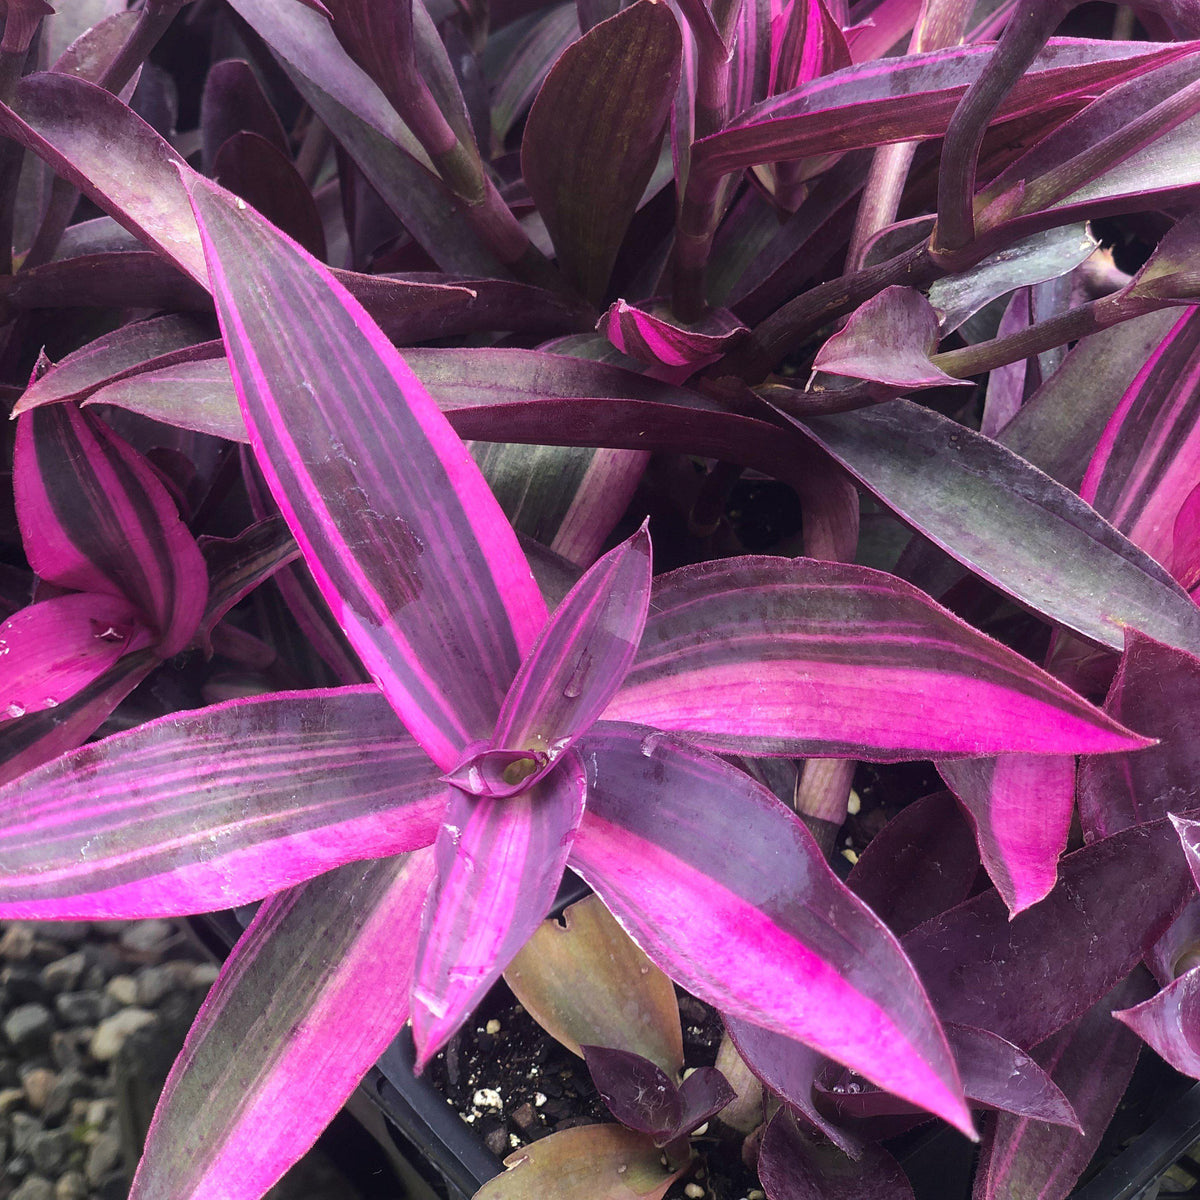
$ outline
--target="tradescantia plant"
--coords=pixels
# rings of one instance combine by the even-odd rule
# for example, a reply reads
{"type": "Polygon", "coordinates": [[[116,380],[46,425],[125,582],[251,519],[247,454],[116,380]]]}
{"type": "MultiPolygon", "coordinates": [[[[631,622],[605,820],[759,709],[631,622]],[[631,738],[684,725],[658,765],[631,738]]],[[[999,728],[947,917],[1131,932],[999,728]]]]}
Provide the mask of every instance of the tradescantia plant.
{"type": "MultiPolygon", "coordinates": [[[[1085,1166],[1132,1070],[1139,1035],[1193,1075],[1196,684],[1200,639],[1195,395],[1200,21],[1188,0],[1138,6],[1148,40],[1057,36],[1075,5],[916,0],[694,0],[457,10],[404,1],[101,5],[87,17],[9,0],[0,55],[1,380],[14,402],[13,492],[0,672],[0,918],[59,919],[186,915],[263,900],[220,975],[168,1080],[134,1185],[134,1196],[257,1198],[305,1151],[391,1040],[410,1022],[420,1069],[453,1036],[540,926],[570,865],[666,975],[723,1014],[728,1059],[785,1105],[753,1139],[771,1200],[848,1186],[899,1197],[907,1186],[877,1137],[934,1114],[985,1143],[977,1194],[1065,1195],[1085,1166]],[[932,760],[952,793],[919,798],[881,829],[843,884],[826,861],[858,761],[932,760]],[[778,479],[801,498],[802,532],[785,557],[750,554],[724,518],[741,472],[778,479]],[[246,54],[210,63],[193,134],[176,134],[165,70],[146,55],[179,31],[246,54]],[[1105,265],[1084,222],[1104,218],[1154,245],[1133,275],[1105,265]],[[648,504],[664,468],[684,504],[648,504]],[[860,539],[860,492],[884,538],[860,539]]],[[[642,1120],[639,1136],[677,1144],[691,1128],[676,1063],[655,1065],[679,1111],[642,1120]]],[[[542,1162],[594,1153],[601,1173],[629,1150],[624,1133],[571,1133],[542,1162]]],[[[607,1042],[609,1090],[645,1076],[642,1050],[607,1042]]],[[[545,1188],[527,1162],[489,1186],[511,1196],[545,1188]]]]}

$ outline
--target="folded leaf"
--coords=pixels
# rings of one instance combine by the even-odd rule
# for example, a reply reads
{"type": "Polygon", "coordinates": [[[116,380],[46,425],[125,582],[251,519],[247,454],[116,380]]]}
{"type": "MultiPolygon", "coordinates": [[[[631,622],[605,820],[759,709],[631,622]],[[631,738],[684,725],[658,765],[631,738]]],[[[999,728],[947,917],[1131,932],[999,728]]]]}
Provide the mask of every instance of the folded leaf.
{"type": "MultiPolygon", "coordinates": [[[[1021,754],[940,762],[937,769],[970,814],[984,866],[1013,915],[1042,899],[1055,885],[1058,858],[1065,849],[1074,806],[1075,790],[1075,763],[1071,756],[1021,754]]],[[[1156,748],[1151,746],[1146,752],[1154,755],[1156,748]]]]}
{"type": "Polygon", "coordinates": [[[158,651],[164,659],[181,651],[193,637],[205,605],[208,577],[196,542],[180,518],[170,494],[145,459],[94,415],[83,413],[70,403],[38,409],[18,419],[12,483],[27,556],[37,575],[62,587],[122,596],[135,605],[155,631],[158,651]]]}
{"type": "Polygon", "coordinates": [[[1131,745],[1130,734],[1038,668],[974,630],[901,580],[864,567],[805,559],[747,557],[687,567],[659,579],[639,652],[622,688],[604,714],[610,719],[639,722],[679,731],[702,746],[722,752],[863,758],[881,761],[994,752],[1073,753],[1094,746],[1113,751],[1131,745]],[[960,701],[949,709],[943,699],[950,680],[960,701]]]}
{"type": "Polygon", "coordinates": [[[229,539],[202,537],[199,544],[208,569],[210,582],[208,602],[200,627],[202,635],[209,635],[213,628],[237,602],[299,556],[299,549],[282,519],[277,514],[249,526],[236,537],[229,539]]]}
{"type": "Polygon", "coordinates": [[[275,897],[264,904],[226,962],[168,1078],[147,1137],[146,1148],[131,1190],[131,1200],[258,1200],[312,1144],[407,1019],[416,938],[397,935],[399,931],[415,931],[432,874],[432,853],[346,866],[275,897]],[[294,1103],[298,1090],[306,1096],[303,1105],[294,1103]]]}
{"type": "Polygon", "coordinates": [[[355,648],[413,734],[443,770],[454,766],[466,746],[489,736],[504,694],[545,618],[545,606],[509,525],[465,449],[421,384],[362,309],[320,265],[233,199],[207,183],[194,182],[192,195],[212,269],[214,294],[247,427],[265,476],[327,600],[355,648]]]}
{"type": "Polygon", "coordinates": [[[682,44],[678,24],[669,6],[652,0],[641,0],[587,32],[564,52],[551,69],[531,108],[522,139],[521,165],[524,179],[550,234],[563,272],[580,293],[596,305],[602,300],[619,247],[654,168],[680,70],[682,44]]]}
{"type": "Polygon", "coordinates": [[[1177,1070],[1194,1078],[1200,1078],[1200,968],[1194,967],[1178,977],[1149,999],[1130,1008],[1114,1011],[1112,1015],[1129,1028],[1177,1070]]]}
{"type": "Polygon", "coordinates": [[[1130,627],[1182,649],[1200,650],[1200,611],[1152,558],[1140,551],[1079,498],[996,443],[936,413],[901,399],[880,406],[796,423],[900,517],[977,574],[1037,612],[1101,644],[1119,650],[1130,627]]]}
{"type": "Polygon", "coordinates": [[[1103,838],[1130,826],[1158,820],[1172,813],[1200,807],[1200,751],[1193,732],[1200,717],[1200,659],[1132,632],[1104,708],[1118,720],[1127,720],[1160,741],[1134,754],[1082,758],[1079,773],[1079,808],[1085,836],[1089,841],[1103,838]]]}
{"type": "Polygon", "coordinates": [[[569,752],[549,775],[519,795],[503,799],[475,798],[448,786],[449,800],[435,846],[437,877],[430,894],[422,924],[413,991],[413,1031],[419,1071],[458,1028],[540,924],[553,904],[584,804],[585,776],[577,755],[569,752]]]}
{"type": "Polygon", "coordinates": [[[426,845],[434,839],[445,803],[444,790],[423,751],[404,732],[376,688],[362,687],[261,696],[173,714],[68,753],[0,788],[0,912],[7,918],[134,917],[194,913],[245,903],[351,861],[426,845]]]}
{"type": "Polygon", "coordinates": [[[651,376],[678,385],[701,368],[717,361],[747,334],[746,327],[728,310],[713,310],[700,322],[691,326],[681,326],[653,313],[631,305],[622,299],[614,302],[596,326],[618,350],[649,367],[651,376]]]}
{"type": "Polygon", "coordinates": [[[123,597],[83,592],[43,601],[17,611],[0,625],[0,722],[36,712],[52,709],[102,675],[123,655],[146,647],[154,640],[137,607],[123,597]]]}
{"type": "Polygon", "coordinates": [[[587,879],[641,947],[681,985],[722,1010],[802,1040],[970,1133],[971,1127],[949,1051],[921,987],[890,932],[834,877],[802,822],[756,783],[720,760],[649,729],[603,723],[577,744],[588,770],[588,805],[572,850],[571,864],[587,879]],[[763,879],[779,881],[763,892],[763,879]]]}

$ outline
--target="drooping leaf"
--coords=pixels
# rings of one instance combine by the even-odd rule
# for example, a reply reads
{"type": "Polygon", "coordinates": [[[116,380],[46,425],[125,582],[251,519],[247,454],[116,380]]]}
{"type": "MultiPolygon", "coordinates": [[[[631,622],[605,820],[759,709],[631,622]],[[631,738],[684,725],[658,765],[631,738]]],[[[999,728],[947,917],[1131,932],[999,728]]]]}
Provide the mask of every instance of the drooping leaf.
{"type": "Polygon", "coordinates": [[[504,978],[524,1008],[558,1041],[579,1055],[581,1043],[609,1046],[638,1053],[674,1077],[683,1069],[683,1048],[678,1006],[670,979],[648,960],[594,894],[568,907],[563,914],[564,926],[553,920],[543,922],[509,965],[504,978]]]}
{"type": "Polygon", "coordinates": [[[901,940],[942,1019],[991,1031],[1027,1050],[1077,1018],[1140,961],[1173,920],[1192,893],[1193,882],[1170,822],[1161,821],[1124,831],[1065,856],[1060,864],[1058,884],[1043,901],[1012,918],[997,891],[986,892],[913,930],[901,940]]]}
{"type": "Polygon", "coordinates": [[[680,70],[682,40],[670,6],[651,0],[642,0],[591,29],[559,58],[543,83],[527,119],[522,144],[522,173],[553,241],[563,273],[594,304],[602,300],[617,253],[654,166],[680,70]]]}
{"type": "Polygon", "coordinates": [[[1022,754],[939,762],[938,770],[971,816],[983,863],[1011,912],[1015,914],[1042,899],[1055,885],[1058,858],[1066,846],[1075,798],[1075,762],[1070,756],[1022,754]]]}
{"type": "Polygon", "coordinates": [[[1017,1196],[1034,1200],[1064,1200],[1091,1159],[1133,1071],[1138,1052],[1138,1040],[1109,1015],[1114,1007],[1140,998],[1148,990],[1146,975],[1136,972],[1099,1000],[1079,1021],[1036,1048],[1034,1056],[1068,1098],[1085,1132],[1082,1136],[1068,1128],[1025,1117],[1001,1114],[985,1135],[982,1158],[977,1172],[976,1197],[980,1200],[1009,1200],[1017,1196]]]}
{"type": "Polygon", "coordinates": [[[745,326],[726,310],[713,310],[697,325],[684,327],[644,309],[633,306],[622,299],[615,302],[601,319],[597,327],[622,353],[650,367],[650,376],[678,385],[701,368],[717,361],[747,333],[745,326]]]}
{"type": "Polygon", "coordinates": [[[256,1200],[309,1148],[407,1018],[416,939],[397,932],[415,931],[432,874],[432,853],[345,866],[268,900],[225,964],[169,1076],[153,1120],[130,1196],[137,1200],[256,1200]],[[298,1088],[306,1094],[302,1106],[293,1102],[298,1088]],[[316,1077],[322,1081],[318,1090],[307,1086],[316,1077]]]}
{"type": "Polygon", "coordinates": [[[8,918],[132,917],[193,913],[245,903],[351,861],[426,845],[436,834],[445,800],[432,763],[403,730],[376,688],[364,687],[261,696],[173,714],[66,754],[1,788],[3,818],[0,822],[0,911],[8,918]]]}
{"type": "Polygon", "coordinates": [[[977,574],[1046,617],[1106,646],[1122,649],[1125,628],[1134,628],[1182,649],[1200,649],[1200,611],[1154,560],[1139,550],[1078,497],[996,443],[936,413],[901,399],[870,408],[796,423],[899,516],[977,574]]]}
{"type": "Polygon", "coordinates": [[[194,538],[182,521],[168,491],[143,457],[92,414],[83,413],[71,403],[40,408],[18,419],[12,483],[27,557],[39,577],[63,587],[122,596],[136,605],[157,636],[157,648],[164,659],[182,650],[193,637],[206,603],[207,574],[194,538]]]}
{"type": "Polygon", "coordinates": [[[1160,819],[1173,811],[1185,811],[1200,806],[1200,756],[1193,733],[1200,716],[1200,662],[1196,657],[1132,633],[1104,706],[1116,719],[1129,720],[1159,742],[1135,754],[1098,757],[1086,756],[1081,760],[1079,775],[1079,810],[1086,839],[1104,838],[1127,827],[1160,819]]]}
{"type": "Polygon", "coordinates": [[[422,923],[413,990],[413,1035],[417,1050],[417,1070],[421,1069],[462,1023],[539,925],[553,904],[584,804],[585,778],[579,758],[569,751],[550,774],[521,794],[503,799],[479,798],[452,789],[435,847],[437,874],[422,923]]]}
{"type": "Polygon", "coordinates": [[[912,587],[891,576],[851,564],[749,557],[706,563],[674,572],[658,580],[638,657],[605,716],[680,731],[699,744],[722,752],[864,758],[886,761],[946,754],[969,755],[1001,750],[1066,754],[1093,743],[1118,750],[1129,735],[1038,668],[962,623],[912,587]],[[948,711],[943,691],[952,678],[960,702],[948,711]]]}
{"type": "Polygon", "coordinates": [[[577,744],[588,771],[588,804],[572,850],[571,864],[588,880],[648,954],[684,987],[726,1012],[801,1039],[969,1132],[971,1127],[948,1049],[916,978],[887,928],[836,880],[801,821],[744,773],[667,735],[643,728],[603,723],[577,744]],[[788,881],[786,900],[775,885],[763,893],[766,878],[788,881]]]}
{"type": "Polygon", "coordinates": [[[455,765],[464,747],[489,735],[509,683],[545,619],[545,607],[514,534],[468,454],[418,380],[356,302],[309,256],[211,185],[196,182],[192,192],[212,267],[214,291],[247,427],[268,483],[338,621],[412,732],[443,770],[455,765]],[[292,321],[284,327],[276,318],[286,310],[292,321]],[[394,445],[407,448],[402,459],[391,452],[394,445]]]}

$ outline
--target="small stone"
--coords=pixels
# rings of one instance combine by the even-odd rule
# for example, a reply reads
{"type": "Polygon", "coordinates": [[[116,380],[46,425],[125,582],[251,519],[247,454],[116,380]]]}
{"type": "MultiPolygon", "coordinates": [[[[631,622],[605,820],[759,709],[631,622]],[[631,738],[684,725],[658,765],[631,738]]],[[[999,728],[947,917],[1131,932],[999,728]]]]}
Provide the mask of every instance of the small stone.
{"type": "Polygon", "coordinates": [[[30,1108],[37,1112],[43,1111],[50,1094],[58,1079],[57,1073],[44,1067],[34,1067],[22,1074],[22,1086],[30,1108]]]}
{"type": "Polygon", "coordinates": [[[66,1115],[75,1100],[89,1098],[93,1093],[93,1084],[78,1068],[68,1068],[58,1076],[46,1099],[42,1110],[47,1120],[51,1122],[59,1120],[66,1115]]]}
{"type": "Polygon", "coordinates": [[[120,1138],[117,1130],[107,1130],[99,1136],[89,1149],[86,1162],[85,1171],[87,1182],[93,1186],[97,1185],[119,1165],[121,1154],[120,1138]]]}
{"type": "Polygon", "coordinates": [[[75,1026],[96,1024],[100,1020],[101,998],[100,993],[93,991],[66,991],[55,996],[55,1009],[60,1019],[66,1023],[75,1026]]]}
{"type": "Polygon", "coordinates": [[[127,926],[121,933],[118,940],[122,948],[135,954],[157,957],[166,949],[168,943],[175,933],[175,929],[171,922],[159,919],[148,919],[135,922],[127,926]]]}
{"type": "Polygon", "coordinates": [[[56,1066],[62,1070],[83,1065],[87,1057],[86,1046],[95,1031],[90,1026],[57,1031],[50,1036],[50,1052],[56,1066]]]}
{"type": "Polygon", "coordinates": [[[490,1035],[495,1035],[499,1033],[501,1029],[501,1024],[499,1020],[495,1019],[491,1019],[486,1023],[485,1032],[490,1035]]]}
{"type": "Polygon", "coordinates": [[[49,1180],[39,1175],[29,1175],[12,1194],[10,1200],[54,1200],[54,1184],[49,1180]]]}
{"type": "Polygon", "coordinates": [[[475,1091],[473,1097],[473,1103],[476,1108],[500,1111],[503,1107],[503,1101],[498,1090],[491,1088],[483,1088],[475,1091]]]}
{"type": "Polygon", "coordinates": [[[105,984],[104,991],[105,995],[116,1001],[122,1006],[131,1006],[137,1003],[137,983],[133,976],[126,975],[115,975],[105,984]]]}
{"type": "Polygon", "coordinates": [[[169,963],[142,968],[135,977],[136,987],[136,1003],[143,1007],[150,1008],[155,1006],[172,991],[185,985],[180,978],[179,966],[184,965],[190,975],[190,966],[185,964],[169,963]]]}
{"type": "Polygon", "coordinates": [[[28,923],[31,929],[38,935],[71,945],[75,945],[85,942],[92,932],[92,923],[88,921],[35,921],[28,923]]]}
{"type": "Polygon", "coordinates": [[[47,1047],[53,1026],[52,1014],[43,1004],[29,1003],[19,1006],[11,1011],[5,1019],[2,1026],[4,1034],[14,1049],[20,1054],[26,1056],[39,1052],[47,1047]]]}
{"type": "Polygon", "coordinates": [[[9,925],[0,939],[0,957],[10,961],[23,961],[29,959],[33,952],[36,936],[32,927],[26,923],[16,922],[9,925]]]}
{"type": "Polygon", "coordinates": [[[214,963],[197,963],[192,965],[188,983],[192,988],[208,990],[215,982],[219,974],[220,968],[214,963]]]}
{"type": "Polygon", "coordinates": [[[68,992],[77,988],[87,964],[85,956],[80,950],[51,962],[43,967],[40,976],[42,984],[52,993],[68,992]]]}
{"type": "Polygon", "coordinates": [[[10,1123],[13,1152],[19,1156],[29,1154],[33,1140],[39,1133],[43,1132],[43,1127],[40,1121],[26,1113],[17,1111],[11,1114],[10,1123]]]}
{"type": "Polygon", "coordinates": [[[537,1118],[534,1107],[526,1100],[511,1115],[512,1121],[522,1130],[527,1132],[535,1126],[537,1118]]]}
{"type": "Polygon", "coordinates": [[[9,1005],[48,1002],[49,996],[41,981],[39,968],[27,963],[13,963],[5,966],[0,972],[0,985],[9,1005]]]}
{"type": "Polygon", "coordinates": [[[156,1020],[155,1014],[145,1009],[136,1007],[126,1007],[114,1015],[100,1022],[90,1042],[89,1049],[93,1058],[100,1062],[108,1062],[115,1058],[128,1036],[136,1030],[140,1029],[156,1020]]]}
{"type": "Polygon", "coordinates": [[[85,1200],[88,1190],[86,1178],[81,1172],[72,1170],[61,1175],[55,1183],[54,1200],[85,1200]]]}
{"type": "Polygon", "coordinates": [[[689,1182],[684,1189],[685,1196],[692,1200],[700,1200],[705,1195],[705,1191],[704,1187],[694,1182],[689,1182]]]}
{"type": "Polygon", "coordinates": [[[0,1116],[3,1116],[25,1103],[25,1093],[23,1088],[17,1087],[9,1087],[0,1090],[0,1116]]]}
{"type": "Polygon", "coordinates": [[[502,1127],[491,1131],[485,1136],[484,1141],[488,1149],[498,1157],[506,1154],[510,1148],[508,1134],[502,1127]]]}
{"type": "Polygon", "coordinates": [[[69,1131],[61,1129],[42,1132],[35,1136],[30,1147],[30,1154],[36,1170],[45,1176],[56,1177],[67,1165],[74,1143],[69,1131]]]}
{"type": "Polygon", "coordinates": [[[537,1092],[534,1096],[534,1102],[535,1106],[540,1108],[546,1104],[547,1098],[545,1094],[541,1092],[537,1092]]]}
{"type": "Polygon", "coordinates": [[[112,1099],[102,1098],[90,1102],[86,1107],[86,1123],[90,1126],[99,1129],[108,1123],[114,1111],[115,1105],[112,1099]]]}

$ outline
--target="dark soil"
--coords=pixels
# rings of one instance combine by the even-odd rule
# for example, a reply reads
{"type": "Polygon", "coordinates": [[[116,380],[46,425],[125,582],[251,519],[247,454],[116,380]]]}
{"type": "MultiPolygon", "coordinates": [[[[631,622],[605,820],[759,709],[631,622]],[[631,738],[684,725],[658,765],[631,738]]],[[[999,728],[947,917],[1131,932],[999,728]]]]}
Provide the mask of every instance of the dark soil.
{"type": "MultiPolygon", "coordinates": [[[[428,1079],[500,1159],[525,1145],[557,1131],[579,1125],[610,1123],[614,1120],[599,1097],[582,1060],[545,1034],[502,984],[495,989],[490,1000],[429,1065],[428,1079]]],[[[705,1132],[692,1140],[695,1157],[691,1170],[667,1192],[668,1199],[684,1197],[687,1184],[702,1185],[708,1200],[740,1200],[759,1188],[757,1176],[741,1162],[742,1137],[712,1121],[705,1132]]],[[[686,1067],[713,1066],[722,1034],[720,1018],[710,1007],[680,991],[686,1067]]]]}

